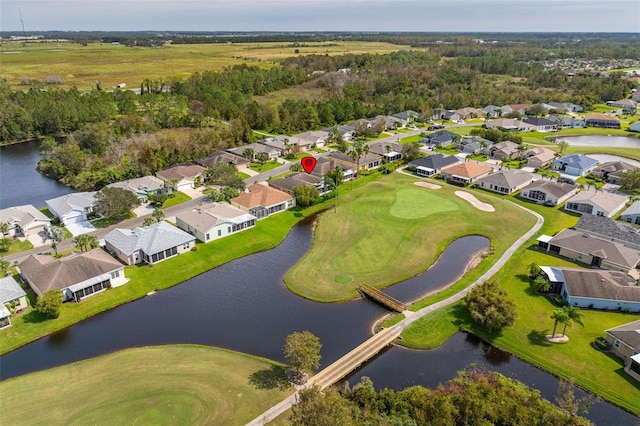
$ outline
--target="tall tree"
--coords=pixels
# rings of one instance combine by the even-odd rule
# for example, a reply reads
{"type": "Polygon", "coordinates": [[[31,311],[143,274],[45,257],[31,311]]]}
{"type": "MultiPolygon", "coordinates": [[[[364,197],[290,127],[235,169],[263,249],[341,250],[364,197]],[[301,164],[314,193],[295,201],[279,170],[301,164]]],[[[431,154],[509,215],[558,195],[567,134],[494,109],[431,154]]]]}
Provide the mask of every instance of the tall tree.
{"type": "Polygon", "coordinates": [[[554,320],[554,324],[553,331],[551,337],[554,337],[556,334],[557,325],[560,323],[565,324],[568,320],[568,316],[566,312],[562,309],[556,309],[552,314],[550,318],[554,320]]]}
{"type": "Polygon", "coordinates": [[[314,369],[319,367],[321,357],[320,352],[322,345],[317,337],[309,331],[295,332],[287,336],[283,352],[288,364],[294,369],[301,372],[310,372],[314,369]]]}
{"type": "Polygon", "coordinates": [[[42,295],[38,296],[37,300],[36,309],[50,319],[54,319],[59,317],[60,313],[60,308],[62,304],[62,294],[60,290],[50,290],[42,295]]]}
{"type": "Polygon", "coordinates": [[[507,297],[506,291],[499,287],[498,284],[492,281],[486,281],[481,285],[477,286],[468,293],[464,300],[467,307],[473,320],[487,329],[487,330],[496,332],[512,325],[517,318],[517,313],[515,305],[513,301],[507,297]]]}
{"type": "Polygon", "coordinates": [[[97,212],[108,218],[119,220],[123,219],[129,216],[132,209],[140,205],[140,200],[133,192],[120,188],[105,187],[98,192],[95,197],[95,208],[97,212]]]}
{"type": "Polygon", "coordinates": [[[562,334],[564,336],[567,328],[570,324],[574,322],[580,325],[583,325],[582,319],[583,315],[577,307],[571,306],[564,306],[563,309],[567,317],[567,319],[564,323],[562,334]]]}
{"type": "Polygon", "coordinates": [[[58,254],[58,244],[64,240],[65,236],[65,231],[62,227],[56,226],[52,226],[50,230],[51,242],[51,246],[54,250],[57,257],[58,254]]]}
{"type": "Polygon", "coordinates": [[[99,247],[99,241],[97,237],[92,235],[82,234],[75,237],[74,242],[77,248],[82,252],[86,252],[92,249],[99,247]]]}

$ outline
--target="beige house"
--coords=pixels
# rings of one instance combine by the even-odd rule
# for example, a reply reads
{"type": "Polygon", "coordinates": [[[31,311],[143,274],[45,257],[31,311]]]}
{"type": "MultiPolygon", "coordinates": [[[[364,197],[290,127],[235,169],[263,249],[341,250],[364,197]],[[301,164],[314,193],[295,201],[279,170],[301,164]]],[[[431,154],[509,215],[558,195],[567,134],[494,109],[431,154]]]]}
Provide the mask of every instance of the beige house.
{"type": "Polygon", "coordinates": [[[583,214],[589,214],[606,217],[611,217],[624,208],[629,198],[627,195],[622,195],[617,193],[602,191],[582,191],[570,198],[565,205],[565,210],[583,214]]]}
{"type": "Polygon", "coordinates": [[[495,129],[519,131],[532,131],[536,130],[536,126],[529,124],[517,119],[510,119],[507,118],[503,119],[498,119],[490,120],[485,123],[486,128],[491,129],[495,129]]]}
{"type": "Polygon", "coordinates": [[[592,170],[592,174],[597,177],[601,178],[607,182],[614,184],[619,184],[619,182],[621,175],[627,172],[635,170],[639,168],[626,162],[618,161],[613,161],[611,162],[607,162],[599,166],[592,170]]]}
{"type": "Polygon", "coordinates": [[[549,149],[542,147],[535,147],[525,151],[521,157],[527,159],[527,166],[535,168],[543,168],[549,165],[554,161],[556,157],[556,153],[549,149]]]}
{"type": "Polygon", "coordinates": [[[497,159],[501,159],[505,158],[510,159],[514,159],[520,157],[521,153],[519,149],[520,145],[510,141],[503,141],[492,145],[485,149],[485,154],[492,158],[497,159]]]}
{"type": "Polygon", "coordinates": [[[525,199],[531,200],[539,204],[544,204],[559,205],[578,192],[578,188],[574,185],[550,181],[535,181],[523,188],[519,196],[525,199]]]}
{"type": "Polygon", "coordinates": [[[21,205],[0,210],[0,222],[9,224],[8,236],[14,236],[21,235],[23,236],[36,235],[42,232],[46,232],[46,228],[50,223],[50,219],[32,205],[21,205]]]}
{"type": "Polygon", "coordinates": [[[32,288],[37,295],[42,295],[51,290],[60,290],[64,301],[79,301],[83,298],[92,296],[111,287],[116,287],[124,284],[128,281],[125,276],[123,265],[102,249],[95,249],[84,253],[72,253],[59,259],[48,255],[32,255],[19,264],[22,279],[32,288]]]}
{"type": "Polygon", "coordinates": [[[205,168],[199,165],[189,164],[191,165],[182,165],[174,166],[156,173],[157,177],[170,184],[176,183],[175,191],[179,191],[186,189],[195,188],[198,181],[202,179],[202,175],[205,170],[205,168]]]}
{"type": "Polygon", "coordinates": [[[441,170],[441,174],[444,179],[453,183],[465,185],[476,182],[479,179],[487,175],[493,171],[492,167],[485,164],[473,162],[462,162],[464,163],[459,163],[446,167],[441,170]]]}
{"type": "Polygon", "coordinates": [[[610,344],[613,352],[618,356],[624,360],[625,366],[624,370],[632,377],[640,382],[640,319],[620,326],[605,330],[607,340],[610,344]]]}
{"type": "Polygon", "coordinates": [[[254,227],[256,222],[257,218],[234,206],[224,203],[216,203],[206,207],[200,207],[187,212],[181,213],[176,216],[176,223],[178,227],[193,235],[199,240],[205,243],[211,241],[254,227]]]}
{"type": "Polygon", "coordinates": [[[282,191],[260,184],[254,184],[245,192],[230,200],[232,205],[244,211],[249,213],[259,219],[265,218],[272,214],[281,212],[295,206],[295,197],[282,191]]]}
{"type": "Polygon", "coordinates": [[[14,313],[26,309],[28,306],[25,292],[12,276],[8,276],[0,279],[0,329],[11,326],[10,316],[14,313]]]}
{"type": "Polygon", "coordinates": [[[526,171],[509,169],[505,169],[491,174],[477,180],[477,187],[502,194],[511,194],[521,189],[529,184],[534,180],[534,176],[526,171]]]}

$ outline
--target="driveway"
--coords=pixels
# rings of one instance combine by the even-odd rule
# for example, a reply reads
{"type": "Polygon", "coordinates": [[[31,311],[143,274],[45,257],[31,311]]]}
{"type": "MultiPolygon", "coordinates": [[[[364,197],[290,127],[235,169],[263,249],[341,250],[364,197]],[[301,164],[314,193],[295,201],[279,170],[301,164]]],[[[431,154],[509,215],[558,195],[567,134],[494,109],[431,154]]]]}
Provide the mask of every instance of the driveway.
{"type": "Polygon", "coordinates": [[[67,229],[71,232],[73,236],[89,233],[97,229],[88,221],[79,221],[77,222],[72,222],[66,223],[67,229]]]}

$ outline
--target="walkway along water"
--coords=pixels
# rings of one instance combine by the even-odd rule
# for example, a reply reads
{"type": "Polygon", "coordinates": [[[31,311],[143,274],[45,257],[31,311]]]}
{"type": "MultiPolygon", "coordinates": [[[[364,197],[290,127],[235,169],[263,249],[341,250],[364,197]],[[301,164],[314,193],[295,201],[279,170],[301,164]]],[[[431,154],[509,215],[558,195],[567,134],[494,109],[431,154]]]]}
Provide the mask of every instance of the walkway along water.
{"type": "MultiPolygon", "coordinates": [[[[450,305],[462,299],[476,286],[488,280],[500,270],[517,250],[540,230],[544,222],[543,216],[517,204],[513,204],[537,218],[536,222],[530,229],[508,248],[498,260],[480,277],[468,287],[448,298],[415,312],[405,311],[405,319],[373,336],[335,362],[313,376],[303,388],[316,385],[322,389],[332,385],[347,375],[394,341],[401,334],[404,329],[419,319],[434,311],[450,305]]],[[[297,400],[300,391],[296,391],[293,395],[265,412],[247,424],[247,426],[256,426],[263,425],[277,417],[292,407],[297,400]]]]}

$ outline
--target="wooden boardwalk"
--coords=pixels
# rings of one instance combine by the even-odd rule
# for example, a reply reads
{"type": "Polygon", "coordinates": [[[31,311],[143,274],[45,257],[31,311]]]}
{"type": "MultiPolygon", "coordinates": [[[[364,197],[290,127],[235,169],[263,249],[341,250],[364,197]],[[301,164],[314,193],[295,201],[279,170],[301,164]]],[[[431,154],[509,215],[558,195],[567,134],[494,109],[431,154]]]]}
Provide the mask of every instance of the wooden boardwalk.
{"type": "Polygon", "coordinates": [[[408,305],[403,303],[379,290],[365,284],[361,284],[358,288],[358,290],[368,297],[388,308],[395,311],[400,312],[400,313],[408,309],[408,305]]]}

